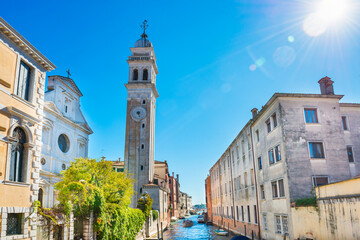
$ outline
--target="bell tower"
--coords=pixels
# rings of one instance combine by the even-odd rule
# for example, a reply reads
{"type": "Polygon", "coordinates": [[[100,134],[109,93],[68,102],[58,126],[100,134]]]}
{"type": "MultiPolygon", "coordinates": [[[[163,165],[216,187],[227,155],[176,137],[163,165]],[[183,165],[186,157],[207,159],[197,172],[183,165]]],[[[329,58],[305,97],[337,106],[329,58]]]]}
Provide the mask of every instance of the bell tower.
{"type": "Polygon", "coordinates": [[[129,73],[129,78],[126,86],[128,95],[127,98],[127,111],[125,145],[124,157],[125,163],[125,169],[129,175],[134,179],[134,195],[131,203],[131,207],[136,207],[139,198],[144,184],[152,183],[154,175],[154,156],[155,116],[156,98],[159,96],[156,87],[156,77],[158,72],[155,53],[152,44],[148,39],[145,31],[148,26],[146,19],[141,26],[144,29],[140,39],[136,41],[134,47],[130,49],[132,55],[128,57],[129,73]]]}

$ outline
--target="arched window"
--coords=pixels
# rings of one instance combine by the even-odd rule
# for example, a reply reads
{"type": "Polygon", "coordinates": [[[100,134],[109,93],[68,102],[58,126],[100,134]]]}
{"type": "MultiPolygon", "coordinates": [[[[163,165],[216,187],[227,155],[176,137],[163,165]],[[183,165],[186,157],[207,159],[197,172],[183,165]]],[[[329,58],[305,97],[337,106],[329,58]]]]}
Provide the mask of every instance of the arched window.
{"type": "Polygon", "coordinates": [[[149,70],[145,69],[143,71],[143,80],[148,80],[148,71],[149,70]]]}
{"type": "Polygon", "coordinates": [[[40,203],[42,208],[43,206],[44,208],[43,203],[43,189],[41,188],[39,188],[38,196],[38,200],[40,203]]]}
{"type": "Polygon", "coordinates": [[[133,71],[133,80],[138,80],[138,71],[139,70],[135,69],[133,71]]]}
{"type": "Polygon", "coordinates": [[[14,130],[13,135],[14,139],[15,139],[11,147],[11,153],[10,168],[9,179],[10,181],[23,182],[24,157],[24,145],[26,142],[26,135],[23,129],[17,126],[14,130]]]}

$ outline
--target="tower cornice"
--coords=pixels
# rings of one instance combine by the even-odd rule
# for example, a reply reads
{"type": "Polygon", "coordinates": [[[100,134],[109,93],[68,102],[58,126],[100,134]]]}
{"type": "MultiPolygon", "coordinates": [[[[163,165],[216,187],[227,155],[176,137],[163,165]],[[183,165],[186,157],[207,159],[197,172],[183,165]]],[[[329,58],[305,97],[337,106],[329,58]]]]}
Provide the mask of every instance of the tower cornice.
{"type": "Polygon", "coordinates": [[[153,92],[156,98],[160,97],[159,96],[158,92],[156,88],[155,84],[151,83],[137,83],[137,82],[135,83],[134,82],[130,83],[124,84],[127,89],[127,90],[132,89],[152,89],[153,92]]]}

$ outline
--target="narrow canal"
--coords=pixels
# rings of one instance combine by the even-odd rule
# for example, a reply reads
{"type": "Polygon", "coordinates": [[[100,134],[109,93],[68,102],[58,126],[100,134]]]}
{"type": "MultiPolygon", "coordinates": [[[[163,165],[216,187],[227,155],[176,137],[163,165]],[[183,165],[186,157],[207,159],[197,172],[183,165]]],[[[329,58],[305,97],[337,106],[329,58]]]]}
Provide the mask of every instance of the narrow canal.
{"type": "Polygon", "coordinates": [[[164,240],[179,240],[183,239],[190,240],[200,239],[223,240],[230,240],[233,236],[234,235],[224,236],[219,236],[215,234],[214,230],[219,229],[215,226],[212,226],[200,223],[197,222],[197,215],[195,215],[185,219],[192,220],[195,224],[191,227],[183,227],[183,220],[180,220],[171,224],[167,231],[164,232],[164,240]]]}

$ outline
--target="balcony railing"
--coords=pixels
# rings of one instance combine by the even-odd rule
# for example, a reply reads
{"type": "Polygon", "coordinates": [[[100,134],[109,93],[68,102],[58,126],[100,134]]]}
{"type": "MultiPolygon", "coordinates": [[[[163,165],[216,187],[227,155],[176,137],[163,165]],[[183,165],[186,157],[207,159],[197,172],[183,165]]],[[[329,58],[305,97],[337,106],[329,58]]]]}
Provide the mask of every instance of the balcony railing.
{"type": "Polygon", "coordinates": [[[154,57],[152,56],[130,56],[129,55],[128,60],[132,61],[147,60],[154,60],[154,57]]]}

